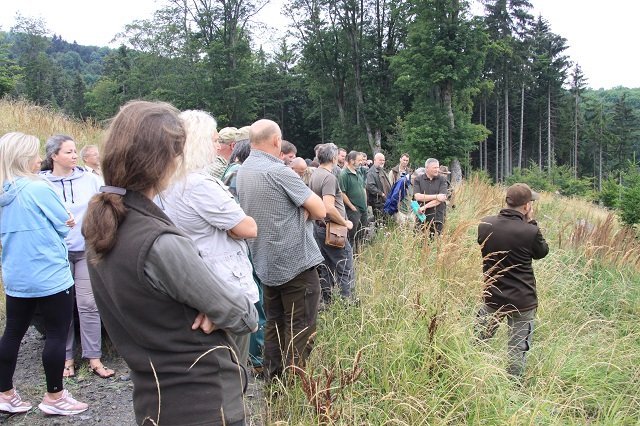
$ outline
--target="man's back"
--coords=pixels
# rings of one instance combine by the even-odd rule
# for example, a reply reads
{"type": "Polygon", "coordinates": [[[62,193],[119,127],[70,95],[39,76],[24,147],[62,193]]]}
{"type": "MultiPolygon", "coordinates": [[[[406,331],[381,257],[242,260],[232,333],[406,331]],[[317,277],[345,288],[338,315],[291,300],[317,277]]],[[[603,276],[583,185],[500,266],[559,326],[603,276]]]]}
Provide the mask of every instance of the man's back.
{"type": "Polygon", "coordinates": [[[285,283],[302,272],[322,262],[322,256],[312,235],[312,223],[305,218],[305,210],[301,207],[311,193],[309,189],[297,175],[277,158],[258,150],[253,150],[238,172],[237,183],[240,204],[246,214],[254,218],[258,227],[258,235],[256,239],[248,241],[253,256],[256,273],[264,285],[275,286],[285,283]]]}
{"type": "Polygon", "coordinates": [[[546,256],[548,252],[548,246],[535,222],[526,222],[523,214],[513,209],[502,209],[498,215],[483,218],[478,227],[478,243],[482,245],[483,269],[488,287],[485,296],[485,302],[492,307],[512,306],[520,310],[527,310],[537,307],[536,283],[531,259],[540,259],[546,256]]]}

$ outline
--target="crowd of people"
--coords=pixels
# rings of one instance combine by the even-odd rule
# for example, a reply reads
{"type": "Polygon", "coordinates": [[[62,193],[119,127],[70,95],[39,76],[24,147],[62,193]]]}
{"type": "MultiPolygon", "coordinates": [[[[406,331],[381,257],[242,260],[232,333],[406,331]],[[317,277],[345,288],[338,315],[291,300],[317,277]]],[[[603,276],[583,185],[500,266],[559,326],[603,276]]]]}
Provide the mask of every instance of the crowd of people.
{"type": "MultiPolygon", "coordinates": [[[[217,121],[205,111],[179,111],[164,102],[131,101],[111,120],[100,154],[98,146],[88,144],[79,152],[85,166],[79,166],[75,142],[69,135],[55,135],[46,142],[46,158],[40,163],[38,138],[14,132],[0,137],[0,161],[2,233],[2,270],[8,318],[0,345],[0,411],[25,412],[33,407],[14,390],[13,378],[19,346],[36,308],[43,312],[47,337],[42,357],[48,389],[39,408],[46,414],[74,415],[89,408],[63,388],[63,378],[75,375],[73,308],[77,305],[82,353],[93,373],[105,379],[116,373],[101,363],[101,323],[129,368],[134,386],[133,406],[138,424],[246,424],[243,397],[250,371],[270,382],[303,367],[313,348],[318,311],[339,300],[347,306],[358,305],[354,257],[366,242],[367,230],[395,221],[436,238],[442,231],[451,194],[447,168],[431,157],[423,168],[411,169],[409,154],[402,154],[398,165],[387,172],[383,153],[376,153],[369,162],[365,153],[343,149],[330,142],[315,146],[315,159],[298,158],[296,145],[283,139],[279,124],[265,118],[242,128],[227,127],[217,131],[217,121]]],[[[482,245],[489,291],[479,315],[479,337],[490,338],[502,317],[508,317],[513,336],[509,354],[514,361],[513,374],[521,374],[532,331],[533,314],[537,305],[531,259],[543,257],[548,249],[531,215],[531,203],[538,195],[520,186],[506,196],[508,208],[499,217],[482,220],[490,225],[510,221],[508,236],[493,238],[494,232],[480,227],[478,241],[482,245]],[[510,256],[494,259],[490,254],[530,240],[533,248],[519,251],[517,260],[507,260],[511,272],[498,276],[492,273],[510,256]],[[512,301],[520,297],[520,281],[526,281],[526,304],[512,301]],[[508,279],[509,294],[490,292],[508,279]]]]}

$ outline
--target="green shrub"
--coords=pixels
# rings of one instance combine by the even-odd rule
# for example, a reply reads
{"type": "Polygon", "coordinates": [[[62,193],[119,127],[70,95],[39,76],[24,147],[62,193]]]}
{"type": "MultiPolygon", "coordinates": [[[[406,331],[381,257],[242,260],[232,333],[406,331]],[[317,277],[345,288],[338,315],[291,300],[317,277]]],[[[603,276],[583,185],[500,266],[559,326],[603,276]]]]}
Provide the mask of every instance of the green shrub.
{"type": "Polygon", "coordinates": [[[602,202],[603,205],[609,208],[617,208],[620,201],[622,191],[622,187],[618,183],[615,178],[610,176],[608,179],[603,182],[601,190],[598,195],[598,200],[602,202]]]}
{"type": "Polygon", "coordinates": [[[640,174],[637,165],[633,164],[629,164],[628,171],[624,174],[623,181],[623,187],[619,206],[620,212],[620,216],[623,222],[629,226],[633,226],[640,223],[640,174]]]}

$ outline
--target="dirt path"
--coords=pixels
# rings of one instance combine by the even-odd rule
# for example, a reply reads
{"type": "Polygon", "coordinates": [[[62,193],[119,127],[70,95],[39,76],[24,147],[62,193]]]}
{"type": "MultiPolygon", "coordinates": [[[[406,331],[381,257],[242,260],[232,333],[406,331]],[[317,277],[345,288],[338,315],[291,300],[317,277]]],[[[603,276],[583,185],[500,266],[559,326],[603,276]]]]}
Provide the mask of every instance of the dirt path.
{"type": "MultiPolygon", "coordinates": [[[[73,416],[45,416],[37,407],[45,393],[44,374],[41,358],[44,341],[38,332],[32,326],[26,334],[21,346],[16,370],[14,377],[14,383],[23,398],[31,402],[35,408],[24,414],[10,415],[0,412],[0,425],[26,425],[30,426],[73,425],[132,426],[136,425],[132,401],[132,393],[133,387],[126,364],[113,350],[107,350],[103,355],[103,363],[117,372],[114,378],[102,379],[91,373],[86,362],[76,363],[76,377],[72,379],[65,379],[65,387],[73,394],[74,398],[89,404],[89,408],[86,412],[73,416]]],[[[262,426],[263,403],[261,382],[252,380],[246,395],[247,406],[251,414],[247,422],[247,426],[262,426]]]]}

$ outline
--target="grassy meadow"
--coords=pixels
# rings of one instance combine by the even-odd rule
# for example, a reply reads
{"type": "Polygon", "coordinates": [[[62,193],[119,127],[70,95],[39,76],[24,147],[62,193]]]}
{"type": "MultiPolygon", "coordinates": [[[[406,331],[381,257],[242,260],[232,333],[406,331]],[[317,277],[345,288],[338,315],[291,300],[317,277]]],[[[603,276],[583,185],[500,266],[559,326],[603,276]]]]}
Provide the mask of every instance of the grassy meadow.
{"type": "Polygon", "coordinates": [[[551,249],[547,258],[533,263],[538,282],[540,306],[523,383],[516,383],[505,373],[506,321],[493,341],[474,343],[473,323],[482,290],[481,255],[476,239],[476,227],[480,217],[497,212],[502,206],[505,189],[468,179],[457,189],[456,208],[448,211],[448,223],[441,238],[433,243],[401,228],[381,232],[357,259],[357,291],[362,303],[357,307],[335,305],[320,315],[315,351],[305,371],[292,387],[273,385],[267,413],[269,424],[278,425],[565,425],[639,425],[640,417],[640,246],[635,234],[621,231],[614,216],[584,201],[544,193],[536,204],[536,216],[551,249]]]}
{"type": "MultiPolygon", "coordinates": [[[[497,212],[503,205],[504,190],[470,178],[456,189],[456,208],[449,210],[444,234],[433,243],[405,229],[391,228],[380,232],[357,258],[357,292],[361,302],[359,306],[344,306],[338,302],[320,314],[315,349],[305,371],[301,371],[291,387],[276,383],[266,389],[266,424],[273,425],[612,425],[640,425],[640,244],[636,233],[622,230],[615,216],[584,201],[544,193],[536,204],[536,217],[551,248],[547,258],[533,263],[538,282],[540,304],[526,374],[521,383],[514,382],[505,372],[506,323],[494,339],[485,343],[473,342],[473,324],[482,289],[481,256],[475,233],[479,218],[497,212]]],[[[36,135],[43,141],[55,132],[72,135],[80,145],[101,142],[102,132],[96,125],[74,122],[44,109],[19,102],[0,101],[0,133],[19,131],[36,135]]]]}

